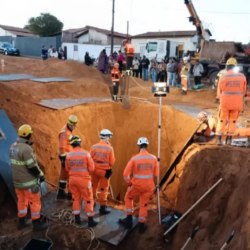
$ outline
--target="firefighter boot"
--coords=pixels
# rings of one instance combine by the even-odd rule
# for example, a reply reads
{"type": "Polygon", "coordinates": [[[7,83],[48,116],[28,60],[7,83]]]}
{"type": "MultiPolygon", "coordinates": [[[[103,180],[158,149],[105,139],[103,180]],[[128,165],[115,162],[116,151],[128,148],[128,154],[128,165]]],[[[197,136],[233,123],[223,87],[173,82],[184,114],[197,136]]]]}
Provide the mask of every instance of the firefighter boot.
{"type": "Polygon", "coordinates": [[[216,141],[217,145],[222,145],[222,139],[221,141],[222,137],[223,136],[219,135],[217,136],[216,137],[216,141]]]}
{"type": "Polygon", "coordinates": [[[94,227],[99,223],[97,222],[92,218],[94,217],[88,217],[88,227],[94,227]]]}
{"type": "Polygon", "coordinates": [[[132,219],[132,215],[127,215],[127,217],[123,219],[119,219],[118,223],[122,225],[126,228],[128,229],[132,229],[133,225],[132,219]]]}
{"type": "Polygon", "coordinates": [[[100,205],[99,214],[101,215],[105,215],[110,213],[112,211],[108,210],[107,211],[107,206],[103,205],[101,207],[100,205]]]}
{"type": "Polygon", "coordinates": [[[139,233],[142,234],[146,231],[147,227],[145,224],[145,223],[140,222],[138,223],[139,225],[139,233]]]}
{"type": "Polygon", "coordinates": [[[75,224],[80,225],[81,225],[81,222],[80,215],[75,215],[75,224]]]}
{"type": "Polygon", "coordinates": [[[73,193],[69,192],[67,194],[67,200],[72,200],[72,194],[73,193]]]}
{"type": "Polygon", "coordinates": [[[48,223],[45,217],[41,216],[40,218],[32,221],[33,226],[33,230],[36,231],[40,231],[48,228],[48,223]]]}
{"type": "Polygon", "coordinates": [[[20,219],[19,217],[18,225],[18,229],[22,229],[28,226],[28,224],[26,222],[26,218],[25,217],[21,217],[20,219]]]}
{"type": "Polygon", "coordinates": [[[226,143],[227,145],[231,145],[232,140],[232,136],[227,136],[226,139],[226,143]]]}
{"type": "Polygon", "coordinates": [[[66,182],[62,182],[60,180],[59,184],[59,187],[57,195],[57,199],[67,199],[67,195],[65,191],[66,186],[66,182]]]}

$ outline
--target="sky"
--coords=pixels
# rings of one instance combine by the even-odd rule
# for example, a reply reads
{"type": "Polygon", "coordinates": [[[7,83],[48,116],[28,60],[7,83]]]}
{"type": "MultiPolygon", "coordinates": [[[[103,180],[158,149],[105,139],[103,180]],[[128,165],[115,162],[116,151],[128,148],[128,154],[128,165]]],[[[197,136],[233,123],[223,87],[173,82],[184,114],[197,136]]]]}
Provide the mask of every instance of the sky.
{"type": "MultiPolygon", "coordinates": [[[[63,29],[80,28],[88,25],[110,30],[112,21],[112,4],[113,0],[73,0],[69,1],[65,0],[12,0],[11,3],[5,2],[8,6],[0,13],[0,24],[23,28],[31,17],[36,17],[43,13],[49,13],[61,21],[64,25],[63,29]]],[[[188,21],[189,13],[185,5],[183,0],[115,0],[115,22],[114,27],[115,31],[126,34],[128,29],[130,35],[134,35],[141,34],[146,32],[195,30],[195,27],[188,21]]],[[[212,34],[211,38],[217,41],[232,41],[246,43],[250,43],[250,27],[249,23],[250,17],[250,0],[192,0],[193,4],[204,27],[209,29],[212,34]]],[[[2,3],[1,7],[5,6],[2,3]]]]}

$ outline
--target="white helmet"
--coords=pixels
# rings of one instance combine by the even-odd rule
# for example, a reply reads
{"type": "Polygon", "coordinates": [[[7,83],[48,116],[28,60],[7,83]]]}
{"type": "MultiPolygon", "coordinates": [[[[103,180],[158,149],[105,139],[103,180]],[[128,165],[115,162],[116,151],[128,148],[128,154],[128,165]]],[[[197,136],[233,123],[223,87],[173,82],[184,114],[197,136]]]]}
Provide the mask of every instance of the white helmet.
{"type": "Polygon", "coordinates": [[[100,138],[103,139],[111,138],[113,134],[110,130],[106,129],[102,129],[100,133],[100,138]]]}
{"type": "Polygon", "coordinates": [[[140,137],[137,142],[138,147],[139,146],[143,144],[149,145],[149,142],[147,138],[145,137],[140,137]]]}
{"type": "Polygon", "coordinates": [[[205,122],[203,121],[207,120],[208,115],[207,114],[205,111],[201,111],[197,116],[197,119],[201,122],[205,122]]]}

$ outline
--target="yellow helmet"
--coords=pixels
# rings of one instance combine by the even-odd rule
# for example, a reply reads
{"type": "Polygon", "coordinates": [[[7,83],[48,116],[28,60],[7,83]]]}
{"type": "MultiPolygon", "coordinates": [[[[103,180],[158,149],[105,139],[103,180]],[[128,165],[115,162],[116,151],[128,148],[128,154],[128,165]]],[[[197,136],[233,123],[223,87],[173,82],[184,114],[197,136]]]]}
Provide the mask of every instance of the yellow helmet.
{"type": "Polygon", "coordinates": [[[227,60],[226,65],[232,65],[236,66],[237,64],[237,60],[235,58],[231,57],[227,60]]]}
{"type": "Polygon", "coordinates": [[[23,124],[25,125],[20,126],[18,130],[18,136],[22,137],[26,137],[33,133],[31,126],[27,124],[23,124]]]}
{"type": "Polygon", "coordinates": [[[81,143],[81,138],[77,135],[72,135],[69,137],[70,145],[75,146],[79,146],[81,143]]]}
{"type": "Polygon", "coordinates": [[[78,121],[78,119],[76,115],[70,115],[68,118],[68,124],[72,125],[76,125],[78,121]]]}

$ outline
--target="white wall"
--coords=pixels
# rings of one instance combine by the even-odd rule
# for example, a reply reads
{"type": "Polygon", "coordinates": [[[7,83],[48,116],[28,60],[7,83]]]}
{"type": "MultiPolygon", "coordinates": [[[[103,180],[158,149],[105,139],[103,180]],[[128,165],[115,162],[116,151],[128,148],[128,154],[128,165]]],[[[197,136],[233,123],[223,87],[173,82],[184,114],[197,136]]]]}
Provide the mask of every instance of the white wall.
{"type": "Polygon", "coordinates": [[[78,38],[78,43],[82,44],[83,43],[89,43],[89,33],[87,33],[83,35],[78,38]]]}
{"type": "Polygon", "coordinates": [[[183,44],[184,46],[184,52],[188,52],[186,51],[191,50],[193,51],[197,49],[196,48],[195,44],[193,44],[192,38],[188,37],[176,37],[174,38],[154,38],[148,39],[138,38],[132,38],[132,41],[131,41],[135,48],[135,53],[137,53],[141,55],[143,55],[144,51],[145,51],[145,47],[148,40],[166,40],[175,41],[179,43],[177,44],[183,44]]]}
{"type": "Polygon", "coordinates": [[[15,37],[17,36],[12,33],[3,29],[0,27],[0,36],[10,36],[15,37]]]}
{"type": "MultiPolygon", "coordinates": [[[[111,51],[110,46],[106,45],[101,45],[87,44],[69,43],[63,43],[62,46],[62,48],[67,47],[67,59],[71,60],[75,60],[80,62],[84,62],[84,57],[86,52],[89,52],[90,57],[95,58],[95,59],[99,57],[100,52],[104,49],[106,49],[107,54],[109,57],[111,51]],[[78,50],[73,50],[76,49],[78,50]]],[[[117,52],[120,48],[120,45],[114,45],[114,51],[116,50],[117,52]]]]}

